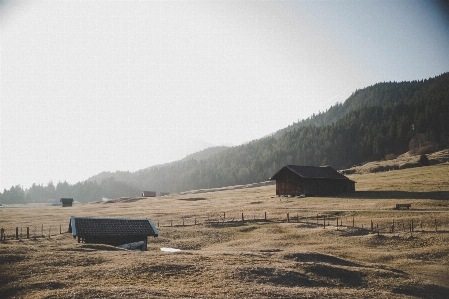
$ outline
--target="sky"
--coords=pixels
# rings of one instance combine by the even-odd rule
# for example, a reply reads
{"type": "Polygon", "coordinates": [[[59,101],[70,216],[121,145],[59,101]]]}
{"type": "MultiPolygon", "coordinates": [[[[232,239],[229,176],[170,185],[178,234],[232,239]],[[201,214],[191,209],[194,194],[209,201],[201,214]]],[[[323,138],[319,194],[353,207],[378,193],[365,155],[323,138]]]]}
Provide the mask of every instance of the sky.
{"type": "Polygon", "coordinates": [[[28,189],[33,183],[44,185],[66,181],[72,184],[104,171],[135,171],[151,166],[179,160],[189,154],[210,146],[237,145],[260,138],[326,109],[348,98],[354,91],[380,82],[421,80],[437,76],[449,70],[449,15],[447,5],[435,1],[357,0],[335,1],[97,1],[76,0],[54,1],[0,1],[0,190],[18,185],[28,189]]]}

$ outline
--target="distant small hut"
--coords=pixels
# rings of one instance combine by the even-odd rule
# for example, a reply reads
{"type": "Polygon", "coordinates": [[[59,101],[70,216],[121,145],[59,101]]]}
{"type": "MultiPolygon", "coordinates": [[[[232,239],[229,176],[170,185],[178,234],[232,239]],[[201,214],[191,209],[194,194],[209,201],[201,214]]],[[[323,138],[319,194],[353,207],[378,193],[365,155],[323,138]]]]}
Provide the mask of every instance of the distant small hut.
{"type": "Polygon", "coordinates": [[[170,195],[170,192],[160,192],[160,196],[165,196],[170,195]]]}
{"type": "Polygon", "coordinates": [[[158,230],[150,219],[108,218],[76,217],[72,215],[69,225],[69,232],[71,232],[74,238],[78,238],[78,242],[104,244],[116,246],[133,243],[141,243],[140,250],[145,251],[147,247],[147,237],[149,236],[158,237],[158,230]]]}
{"type": "Polygon", "coordinates": [[[323,166],[319,167],[309,166],[287,165],[276,172],[269,180],[276,180],[276,196],[299,196],[303,195],[308,196],[331,196],[348,192],[355,192],[355,182],[351,180],[330,166],[323,166]]]}
{"type": "Polygon", "coordinates": [[[73,198],[61,198],[60,201],[62,203],[62,207],[71,207],[73,203],[74,199],[73,201],[73,198]]]}
{"type": "Polygon", "coordinates": [[[156,197],[156,191],[143,191],[142,193],[142,197],[156,197]]]}

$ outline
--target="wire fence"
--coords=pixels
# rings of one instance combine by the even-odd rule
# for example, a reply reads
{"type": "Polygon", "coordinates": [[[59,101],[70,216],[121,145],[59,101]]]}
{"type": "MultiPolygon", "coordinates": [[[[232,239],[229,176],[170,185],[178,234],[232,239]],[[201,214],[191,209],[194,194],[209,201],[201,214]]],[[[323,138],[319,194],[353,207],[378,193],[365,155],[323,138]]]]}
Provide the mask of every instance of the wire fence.
{"type": "Polygon", "coordinates": [[[380,218],[369,219],[368,217],[346,216],[337,216],[321,214],[309,214],[272,212],[272,213],[265,212],[230,214],[223,212],[218,213],[212,213],[205,216],[185,216],[185,217],[160,220],[156,220],[157,227],[179,227],[201,225],[213,225],[217,226],[222,225],[239,224],[259,222],[284,223],[296,223],[318,228],[342,230],[349,228],[365,230],[369,232],[381,234],[405,232],[441,232],[439,233],[449,232],[449,220],[444,217],[408,217],[392,219],[380,218]]]}
{"type": "MultiPolygon", "coordinates": [[[[261,222],[280,223],[295,223],[299,224],[298,229],[302,226],[307,227],[339,230],[352,229],[364,230],[367,233],[388,234],[401,233],[449,233],[449,219],[444,215],[430,215],[418,217],[407,216],[392,219],[380,218],[369,219],[368,217],[350,216],[337,216],[333,215],[292,212],[281,212],[277,211],[267,212],[258,212],[229,213],[225,212],[208,213],[207,215],[185,216],[180,218],[165,216],[162,220],[153,219],[153,223],[159,228],[184,227],[201,225],[212,226],[241,225],[261,222]]],[[[68,227],[65,225],[46,225],[42,224],[38,226],[21,226],[0,228],[0,241],[39,238],[49,238],[68,232],[68,227]]]]}
{"type": "Polygon", "coordinates": [[[50,238],[57,235],[67,232],[67,230],[63,229],[62,225],[57,226],[45,226],[43,224],[38,227],[34,226],[18,227],[0,228],[0,241],[12,240],[13,239],[19,240],[21,239],[42,238],[50,238]]]}

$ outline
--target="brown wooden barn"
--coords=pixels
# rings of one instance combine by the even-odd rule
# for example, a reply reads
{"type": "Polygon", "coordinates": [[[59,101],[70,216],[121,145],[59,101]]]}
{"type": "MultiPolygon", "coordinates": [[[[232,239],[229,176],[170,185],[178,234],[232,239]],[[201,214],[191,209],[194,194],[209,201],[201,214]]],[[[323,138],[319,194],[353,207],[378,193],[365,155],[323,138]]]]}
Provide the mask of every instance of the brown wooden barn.
{"type": "Polygon", "coordinates": [[[61,198],[60,201],[62,203],[62,207],[67,207],[72,206],[74,200],[72,199],[74,198],[61,198]]]}
{"type": "Polygon", "coordinates": [[[156,191],[143,191],[142,193],[142,197],[156,197],[156,191]]]}
{"type": "Polygon", "coordinates": [[[276,172],[269,180],[276,180],[276,196],[299,196],[303,195],[308,196],[330,196],[348,192],[355,192],[355,182],[340,173],[330,166],[323,166],[319,167],[309,166],[287,165],[276,172]]]}
{"type": "Polygon", "coordinates": [[[73,216],[72,215],[69,225],[69,232],[71,232],[74,238],[78,237],[78,242],[106,244],[116,246],[131,243],[143,241],[141,248],[142,251],[145,251],[147,247],[147,237],[149,236],[158,237],[158,230],[150,219],[110,218],[77,217],[73,216]]]}

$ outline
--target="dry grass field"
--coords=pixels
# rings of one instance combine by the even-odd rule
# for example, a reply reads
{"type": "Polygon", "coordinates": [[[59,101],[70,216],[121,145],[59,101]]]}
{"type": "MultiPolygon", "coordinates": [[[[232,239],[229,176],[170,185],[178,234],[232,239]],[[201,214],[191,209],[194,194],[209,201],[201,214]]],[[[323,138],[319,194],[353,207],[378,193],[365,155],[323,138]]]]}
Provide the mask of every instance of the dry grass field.
{"type": "Polygon", "coordinates": [[[432,166],[372,174],[353,175],[349,177],[356,181],[356,193],[338,197],[275,198],[275,185],[201,193],[189,192],[154,198],[124,198],[111,201],[75,205],[69,208],[44,205],[6,207],[0,210],[0,227],[6,228],[7,240],[0,243],[0,298],[291,298],[449,298],[449,163],[432,166]],[[148,250],[144,252],[123,250],[111,246],[78,243],[67,231],[71,215],[78,216],[151,218],[158,227],[160,235],[156,238],[149,238],[148,250]],[[396,203],[412,203],[412,210],[392,210],[396,203]],[[177,253],[161,252],[161,247],[182,249],[177,253]],[[14,235],[17,226],[22,235],[17,241],[14,235]],[[25,238],[26,226],[30,228],[30,239],[25,238]],[[371,232],[371,221],[378,230],[371,232]],[[390,232],[394,220],[396,230],[390,232]],[[414,231],[409,231],[413,219],[414,231]]]}

